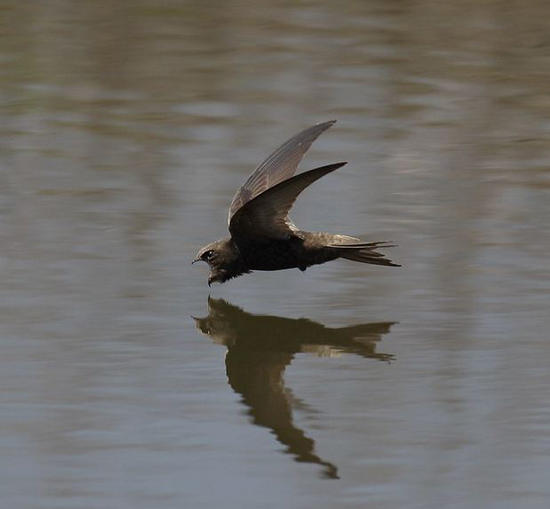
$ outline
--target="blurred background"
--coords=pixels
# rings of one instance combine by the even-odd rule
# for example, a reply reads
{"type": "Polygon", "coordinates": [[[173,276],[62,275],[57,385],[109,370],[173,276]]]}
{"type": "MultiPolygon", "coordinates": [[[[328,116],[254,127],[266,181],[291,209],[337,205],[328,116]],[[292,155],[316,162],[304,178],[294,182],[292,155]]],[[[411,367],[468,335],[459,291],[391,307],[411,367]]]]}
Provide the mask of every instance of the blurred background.
{"type": "Polygon", "coordinates": [[[23,2],[4,0],[0,7],[0,397],[0,495],[6,508],[26,508],[323,508],[547,508],[550,495],[549,320],[550,182],[550,34],[545,0],[485,0],[203,1],[103,0],[23,2]],[[226,212],[234,192],[269,153],[299,130],[332,118],[339,121],[313,145],[301,168],[347,160],[348,166],[318,182],[301,197],[291,216],[301,228],[397,242],[389,255],[404,267],[396,269],[338,261],[309,269],[249,275],[208,289],[206,266],[189,265],[200,246],[226,235],[226,212]]]}

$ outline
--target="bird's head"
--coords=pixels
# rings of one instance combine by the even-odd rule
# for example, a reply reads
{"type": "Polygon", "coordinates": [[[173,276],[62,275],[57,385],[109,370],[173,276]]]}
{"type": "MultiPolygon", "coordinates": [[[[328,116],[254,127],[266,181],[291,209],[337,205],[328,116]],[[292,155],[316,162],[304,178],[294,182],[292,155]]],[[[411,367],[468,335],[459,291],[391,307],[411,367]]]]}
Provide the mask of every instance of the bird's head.
{"type": "Polygon", "coordinates": [[[222,239],[207,245],[200,249],[192,263],[199,261],[205,261],[209,266],[211,270],[208,279],[209,286],[214,282],[218,282],[222,283],[239,274],[234,274],[234,267],[239,255],[236,247],[230,239],[222,239]]]}

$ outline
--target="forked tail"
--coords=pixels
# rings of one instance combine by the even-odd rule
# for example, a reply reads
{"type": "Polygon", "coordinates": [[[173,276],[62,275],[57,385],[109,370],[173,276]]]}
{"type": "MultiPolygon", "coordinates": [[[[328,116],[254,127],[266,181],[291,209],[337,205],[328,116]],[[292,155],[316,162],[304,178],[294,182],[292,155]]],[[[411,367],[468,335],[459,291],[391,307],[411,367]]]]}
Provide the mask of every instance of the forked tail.
{"type": "Polygon", "coordinates": [[[396,246],[388,242],[345,242],[347,243],[330,244],[328,247],[335,249],[339,252],[341,258],[363,263],[386,266],[400,267],[401,265],[395,263],[391,260],[385,257],[385,255],[376,251],[377,249],[393,247],[396,246]]]}

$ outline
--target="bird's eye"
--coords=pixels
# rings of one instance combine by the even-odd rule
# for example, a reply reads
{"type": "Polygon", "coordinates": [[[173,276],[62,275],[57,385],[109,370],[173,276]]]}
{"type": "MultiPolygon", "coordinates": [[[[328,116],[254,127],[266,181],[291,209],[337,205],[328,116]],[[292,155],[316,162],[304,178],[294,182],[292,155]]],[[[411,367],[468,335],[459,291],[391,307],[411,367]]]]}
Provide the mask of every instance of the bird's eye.
{"type": "Polygon", "coordinates": [[[210,251],[205,252],[202,257],[203,259],[207,260],[211,259],[214,255],[214,251],[212,250],[208,250],[210,251]]]}

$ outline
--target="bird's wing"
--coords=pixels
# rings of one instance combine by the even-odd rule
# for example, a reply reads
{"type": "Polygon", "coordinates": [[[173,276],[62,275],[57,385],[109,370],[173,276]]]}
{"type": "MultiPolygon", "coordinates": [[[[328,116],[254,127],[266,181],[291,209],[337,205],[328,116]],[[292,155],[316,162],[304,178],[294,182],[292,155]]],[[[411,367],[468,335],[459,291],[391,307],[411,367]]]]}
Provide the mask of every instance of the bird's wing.
{"type": "Polygon", "coordinates": [[[235,195],[230,206],[228,216],[228,225],[237,211],[247,203],[268,189],[293,176],[300,162],[311,145],[319,135],[333,125],[337,120],[333,120],[317,124],[299,133],[288,140],[259,165],[244,184],[240,188],[235,195]]]}
{"type": "Polygon", "coordinates": [[[286,239],[297,230],[295,226],[288,217],[288,213],[300,193],[314,182],[329,173],[347,164],[346,162],[340,162],[311,170],[285,180],[265,191],[261,194],[248,202],[235,213],[230,222],[229,227],[232,236],[237,238],[263,237],[273,239],[286,239]]]}

